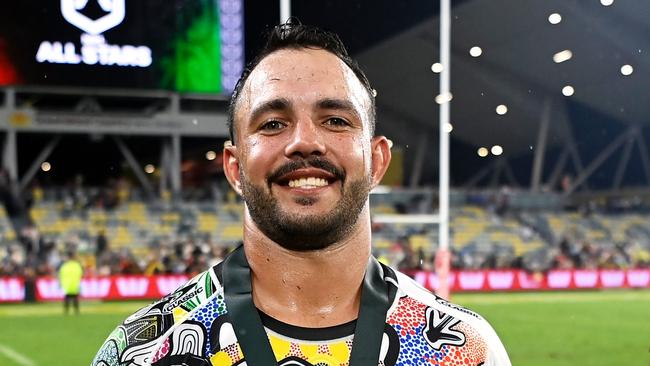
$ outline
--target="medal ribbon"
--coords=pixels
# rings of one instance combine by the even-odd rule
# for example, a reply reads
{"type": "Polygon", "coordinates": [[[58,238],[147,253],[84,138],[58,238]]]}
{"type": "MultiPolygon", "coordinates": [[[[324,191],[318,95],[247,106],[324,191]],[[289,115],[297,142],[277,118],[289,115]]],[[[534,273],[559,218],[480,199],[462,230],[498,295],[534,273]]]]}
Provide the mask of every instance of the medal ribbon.
{"type": "MultiPolygon", "coordinates": [[[[250,269],[242,245],[225,258],[223,265],[223,284],[225,300],[229,316],[244,356],[247,366],[265,366],[278,365],[259,314],[253,302],[250,269]]],[[[368,264],[362,285],[360,308],[355,330],[353,344],[350,357],[350,366],[378,366],[380,350],[386,320],[386,315],[389,305],[388,285],[384,279],[381,266],[375,258],[371,257],[368,264]]]]}

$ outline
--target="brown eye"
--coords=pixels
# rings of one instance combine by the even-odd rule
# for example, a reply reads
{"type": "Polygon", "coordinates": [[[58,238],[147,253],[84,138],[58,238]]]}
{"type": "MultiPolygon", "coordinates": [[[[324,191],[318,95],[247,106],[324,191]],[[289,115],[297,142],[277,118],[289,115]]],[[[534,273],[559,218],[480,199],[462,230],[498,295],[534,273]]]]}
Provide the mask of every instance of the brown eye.
{"type": "Polygon", "coordinates": [[[350,125],[350,123],[344,119],[336,117],[334,117],[327,119],[324,124],[334,127],[345,127],[350,125]]]}
{"type": "Polygon", "coordinates": [[[285,123],[275,120],[270,120],[272,121],[265,122],[260,128],[260,130],[272,131],[279,130],[285,127],[285,123]]]}

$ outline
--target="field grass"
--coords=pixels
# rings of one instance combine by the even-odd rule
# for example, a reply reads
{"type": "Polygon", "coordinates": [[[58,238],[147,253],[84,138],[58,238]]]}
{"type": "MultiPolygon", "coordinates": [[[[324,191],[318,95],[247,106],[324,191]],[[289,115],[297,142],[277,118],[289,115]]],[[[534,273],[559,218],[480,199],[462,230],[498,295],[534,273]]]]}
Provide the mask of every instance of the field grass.
{"type": "MultiPolygon", "coordinates": [[[[555,365],[559,366],[572,365],[607,366],[613,365],[650,366],[650,290],[634,291],[615,291],[601,292],[462,294],[454,295],[452,301],[477,311],[488,319],[500,335],[515,366],[555,365]]],[[[87,366],[94,354],[113,327],[146,302],[83,302],[81,316],[62,316],[61,304],[0,305],[0,366],[87,366]]]]}

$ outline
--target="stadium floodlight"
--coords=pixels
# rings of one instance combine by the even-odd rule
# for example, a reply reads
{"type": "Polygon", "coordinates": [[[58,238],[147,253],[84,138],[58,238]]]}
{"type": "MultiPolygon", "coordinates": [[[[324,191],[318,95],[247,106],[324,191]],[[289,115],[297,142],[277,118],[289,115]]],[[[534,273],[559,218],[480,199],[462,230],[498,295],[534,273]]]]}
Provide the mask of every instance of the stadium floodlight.
{"type": "Polygon", "coordinates": [[[51,169],[51,164],[48,162],[46,161],[41,164],[41,170],[45,172],[49,172],[51,169]]]}
{"type": "Polygon", "coordinates": [[[562,88],[562,93],[563,95],[569,97],[567,96],[572,96],[574,93],[574,89],[571,85],[567,85],[562,88]]]}
{"type": "Polygon", "coordinates": [[[207,152],[206,152],[205,156],[207,160],[209,160],[211,161],[216,159],[216,152],[211,150],[207,152]]]}
{"type": "Polygon", "coordinates": [[[480,147],[477,151],[478,156],[482,157],[486,157],[489,153],[489,150],[485,147],[480,147]]]}
{"type": "Polygon", "coordinates": [[[475,46],[471,48],[469,52],[472,57],[478,57],[482,55],[482,51],[481,47],[475,46]]]}
{"type": "Polygon", "coordinates": [[[553,56],[553,61],[556,63],[561,63],[571,59],[572,57],[572,51],[567,49],[556,53],[553,56]]]}
{"type": "Polygon", "coordinates": [[[554,25],[559,24],[562,20],[562,18],[560,14],[558,13],[553,13],[549,15],[548,19],[549,23],[553,24],[554,25]]]}
{"type": "Polygon", "coordinates": [[[446,123],[444,126],[444,131],[447,133],[451,133],[453,130],[453,125],[450,123],[446,123]]]}
{"type": "Polygon", "coordinates": [[[600,3],[604,6],[609,6],[613,4],[614,0],[600,0],[600,3]]]}
{"type": "Polygon", "coordinates": [[[498,115],[505,115],[508,111],[508,109],[506,105],[500,104],[502,105],[498,105],[495,110],[498,115]]]}
{"type": "Polygon", "coordinates": [[[496,156],[498,156],[502,154],[503,152],[503,148],[499,145],[493,145],[491,149],[491,153],[496,156]]]}
{"type": "Polygon", "coordinates": [[[151,174],[154,173],[155,169],[155,167],[151,164],[147,164],[146,166],[145,164],[144,170],[147,174],[151,174]]]}
{"type": "Polygon", "coordinates": [[[631,65],[627,64],[625,65],[623,65],[620,69],[620,71],[622,75],[627,76],[631,75],[633,72],[633,68],[631,65]]]}
{"type": "Polygon", "coordinates": [[[442,104],[450,102],[453,98],[453,97],[452,93],[442,93],[444,94],[440,94],[435,97],[435,102],[438,104],[442,104]]]}
{"type": "Polygon", "coordinates": [[[443,67],[441,63],[437,62],[433,64],[432,64],[431,68],[432,72],[437,73],[439,73],[443,71],[443,67]]]}

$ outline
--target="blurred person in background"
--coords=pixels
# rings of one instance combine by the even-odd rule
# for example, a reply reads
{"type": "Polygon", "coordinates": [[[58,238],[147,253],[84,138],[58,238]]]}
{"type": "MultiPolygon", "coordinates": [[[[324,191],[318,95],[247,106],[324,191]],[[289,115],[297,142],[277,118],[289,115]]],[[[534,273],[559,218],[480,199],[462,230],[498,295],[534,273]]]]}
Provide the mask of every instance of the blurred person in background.
{"type": "Polygon", "coordinates": [[[64,294],[64,314],[68,315],[70,304],[73,305],[75,313],[79,314],[80,310],[79,305],[80,286],[83,273],[83,269],[81,263],[77,260],[76,255],[74,250],[68,250],[64,261],[59,270],[59,282],[64,294]]]}

